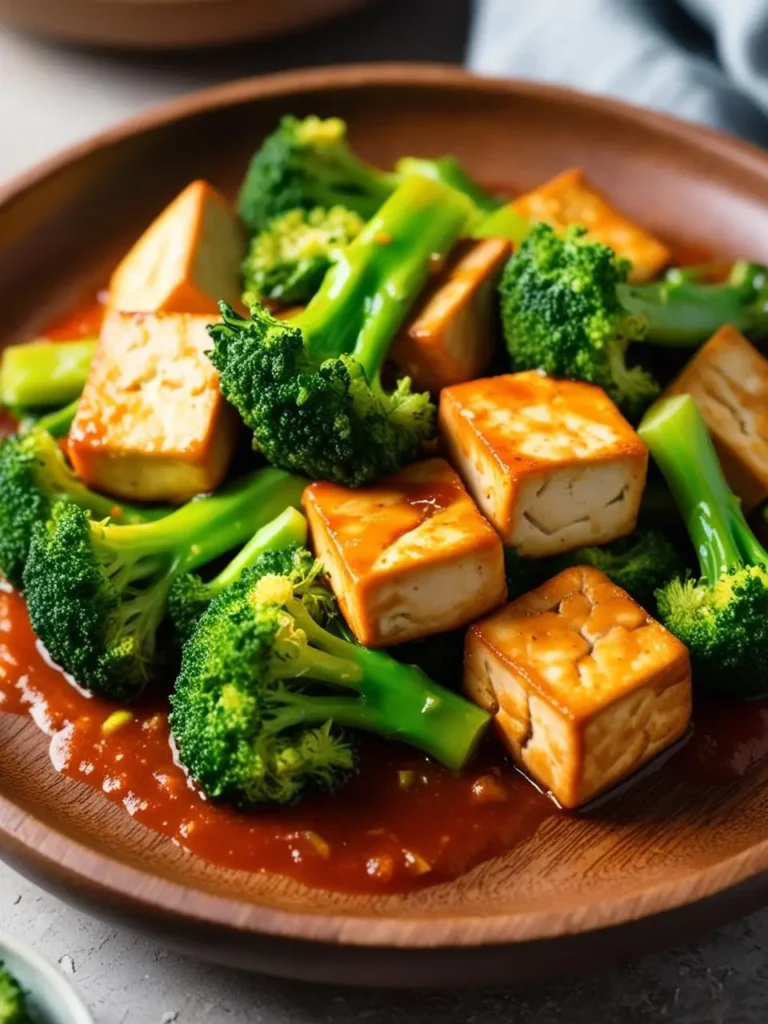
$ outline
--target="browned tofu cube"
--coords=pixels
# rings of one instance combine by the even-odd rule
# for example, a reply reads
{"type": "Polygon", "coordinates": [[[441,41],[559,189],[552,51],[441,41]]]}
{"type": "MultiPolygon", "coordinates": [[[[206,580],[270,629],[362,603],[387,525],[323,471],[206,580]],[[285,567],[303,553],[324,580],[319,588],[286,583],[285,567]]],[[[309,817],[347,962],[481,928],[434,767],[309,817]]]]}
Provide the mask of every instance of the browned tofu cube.
{"type": "Polygon", "coordinates": [[[692,694],[690,665],[687,648],[598,570],[590,567],[572,567],[471,627],[466,638],[464,686],[468,696],[493,714],[496,729],[515,761],[566,808],[577,808],[640,768],[682,736],[690,723],[692,694]]]}
{"type": "Polygon", "coordinates": [[[731,487],[740,498],[746,511],[750,511],[768,499],[768,362],[735,327],[725,325],[694,356],[668,390],[669,394],[687,393],[692,396],[709,428],[726,476],[731,487]]]}
{"type": "Polygon", "coordinates": [[[514,546],[523,556],[539,558],[567,551],[586,544],[604,544],[634,530],[647,472],[648,453],[644,444],[602,389],[581,382],[557,381],[533,371],[467,382],[443,390],[439,401],[439,428],[452,460],[481,510],[495,526],[505,544],[514,546]]]}
{"type": "Polygon", "coordinates": [[[420,637],[461,627],[500,604],[506,597],[503,551],[498,536],[478,511],[455,472],[446,461],[437,458],[412,465],[396,475],[369,487],[352,490],[326,482],[315,482],[305,490],[304,504],[316,553],[326,568],[344,616],[360,641],[368,646],[388,646],[420,637]]]}
{"type": "Polygon", "coordinates": [[[653,279],[670,260],[670,251],[664,244],[610,205],[603,194],[589,181],[580,169],[570,169],[514,201],[514,209],[532,222],[545,222],[560,231],[572,224],[587,227],[589,240],[602,242],[630,261],[632,268],[629,279],[635,283],[653,279]]]}
{"type": "Polygon", "coordinates": [[[240,264],[244,253],[245,241],[243,231],[234,212],[221,194],[205,181],[197,180],[186,187],[149,227],[117,267],[110,281],[108,302],[112,308],[130,312],[170,312],[217,315],[219,299],[234,305],[240,304],[240,264]]]}
{"type": "Polygon", "coordinates": [[[105,319],[96,355],[69,435],[68,450],[77,474],[90,485],[122,499],[182,503],[199,493],[215,490],[227,471],[238,431],[236,413],[221,397],[217,372],[205,353],[212,347],[206,328],[210,317],[179,314],[130,314],[111,311],[105,319]]]}
{"type": "Polygon", "coordinates": [[[428,390],[436,394],[445,386],[477,378],[491,362],[497,339],[498,301],[496,291],[503,268],[511,252],[511,245],[503,238],[463,240],[453,252],[449,261],[432,283],[392,346],[389,357],[401,376],[409,376],[416,390],[428,390]]]}

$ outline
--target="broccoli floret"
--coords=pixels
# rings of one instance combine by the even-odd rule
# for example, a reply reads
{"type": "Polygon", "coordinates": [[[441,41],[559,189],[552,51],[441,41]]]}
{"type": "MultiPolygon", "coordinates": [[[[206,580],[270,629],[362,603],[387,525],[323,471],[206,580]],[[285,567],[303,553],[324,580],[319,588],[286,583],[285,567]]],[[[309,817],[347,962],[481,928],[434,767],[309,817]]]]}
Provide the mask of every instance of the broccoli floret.
{"type": "Polygon", "coordinates": [[[509,259],[500,283],[504,336],[515,370],[539,369],[551,376],[584,380],[599,386],[632,417],[638,415],[659,393],[658,383],[640,367],[628,368],[625,359],[629,344],[644,337],[644,320],[627,313],[619,300],[617,287],[626,280],[630,265],[605,245],[584,242],[585,229],[571,226],[562,238],[547,224],[536,223],[516,254],[509,259]]]}
{"type": "Polygon", "coordinates": [[[302,208],[344,206],[367,218],[371,217],[389,196],[398,183],[396,175],[383,172],[361,161],[350,149],[346,137],[346,124],[338,118],[321,119],[313,116],[302,119],[285,115],[275,131],[267,138],[251,160],[239,197],[239,214],[251,233],[259,232],[276,216],[288,210],[302,208]]]}
{"type": "Polygon", "coordinates": [[[272,556],[272,573],[256,565],[209,606],[183,651],[181,668],[172,699],[171,729],[181,761],[208,796],[244,803],[289,802],[311,789],[335,789],[353,769],[354,756],[350,741],[339,729],[362,729],[412,744],[457,771],[468,760],[488,724],[488,714],[459,696],[438,686],[418,669],[398,663],[387,654],[358,646],[325,627],[321,620],[336,609],[332,596],[317,580],[318,565],[293,551],[272,556]]]}
{"type": "Polygon", "coordinates": [[[177,642],[180,647],[191,635],[197,622],[212,600],[240,578],[244,571],[268,552],[301,547],[307,542],[307,522],[303,515],[294,508],[288,508],[256,532],[253,536],[223,570],[210,580],[204,581],[196,573],[184,573],[175,579],[169,591],[167,614],[177,642]]]}
{"type": "MultiPolygon", "coordinates": [[[[626,283],[630,264],[601,243],[585,242],[586,228],[573,226],[560,236],[549,225],[535,224],[507,265],[501,283],[502,319],[506,342],[515,370],[541,369],[549,375],[589,381],[602,387],[631,416],[636,416],[658,395],[659,385],[642,367],[627,368],[626,351],[633,342],[685,347],[700,345],[725,323],[735,323],[754,339],[768,337],[768,271],[759,264],[736,263],[726,283],[712,284],[701,280],[703,270],[671,270],[664,281],[635,286],[626,283]]],[[[493,215],[475,231],[490,234],[493,230],[493,215]]],[[[496,214],[501,234],[506,207],[496,214]]]]}
{"type": "Polygon", "coordinates": [[[257,472],[216,495],[196,499],[157,522],[128,526],[92,521],[78,505],[57,502],[47,523],[36,523],[23,576],[23,582],[32,626],[53,660],[87,688],[118,700],[129,700],[140,693],[156,669],[156,633],[165,614],[169,589],[177,575],[199,568],[242,543],[280,508],[298,504],[306,481],[270,468],[257,472]]]}
{"type": "Polygon", "coordinates": [[[695,684],[730,697],[754,697],[768,693],[766,666],[768,659],[768,555],[749,527],[737,499],[726,484],[709,432],[692,397],[684,395],[661,399],[646,415],[638,430],[664,475],[676,501],[698,557],[701,579],[674,579],[656,592],[660,620],[690,649],[695,684]]]}
{"type": "Polygon", "coordinates": [[[74,400],[80,395],[87,379],[92,358],[97,344],[95,340],[87,339],[70,342],[57,342],[43,341],[7,347],[0,358],[0,404],[13,408],[41,408],[61,406],[74,400]]]}
{"type": "Polygon", "coordinates": [[[408,378],[400,381],[392,392],[385,392],[378,377],[391,341],[426,280],[435,259],[447,253],[463,231],[470,208],[469,200],[453,190],[420,177],[405,182],[337,259],[314,298],[300,315],[287,322],[276,320],[264,307],[253,306],[250,320],[241,317],[225,304],[221,304],[223,322],[208,328],[215,345],[210,357],[220,373],[222,391],[254,433],[254,442],[272,464],[313,477],[355,486],[395,471],[415,458],[422,442],[433,434],[435,411],[428,394],[412,394],[408,378]]]}
{"type": "Polygon", "coordinates": [[[24,993],[18,983],[0,960],[0,1024],[31,1024],[31,1019],[28,1012],[24,993]]]}
{"type": "Polygon", "coordinates": [[[248,307],[264,299],[273,299],[285,305],[306,303],[314,295],[339,251],[353,241],[365,223],[358,214],[338,205],[329,209],[317,207],[310,210],[298,209],[289,211],[275,218],[251,241],[248,253],[242,265],[244,291],[243,301],[248,307]]]}
{"type": "Polygon", "coordinates": [[[639,285],[619,285],[619,297],[625,309],[645,323],[645,340],[656,345],[675,347],[695,347],[705,342],[724,324],[733,324],[753,340],[759,341],[768,338],[768,268],[760,264],[741,261],[734,263],[726,282],[706,283],[706,268],[671,269],[662,281],[639,285]]]}
{"type": "Polygon", "coordinates": [[[161,509],[141,509],[119,504],[113,499],[96,493],[87,488],[72,471],[54,438],[46,431],[36,428],[23,435],[13,435],[0,439],[0,573],[15,586],[21,587],[23,569],[31,541],[34,525],[47,519],[55,502],[61,500],[72,502],[99,518],[111,516],[121,523],[130,524],[151,521],[166,513],[161,509]]]}
{"type": "Polygon", "coordinates": [[[366,219],[370,218],[406,178],[416,175],[438,181],[465,193],[472,199],[475,216],[493,208],[495,201],[472,180],[454,159],[401,161],[400,173],[384,172],[360,160],[349,147],[345,122],[337,118],[323,119],[313,116],[302,119],[287,115],[252,158],[239,198],[239,214],[252,235],[264,229],[272,219],[288,210],[303,208],[343,206],[366,219]]]}
{"type": "Polygon", "coordinates": [[[511,548],[505,551],[506,568],[510,597],[516,597],[538,586],[558,573],[572,566],[587,565],[601,570],[618,586],[625,590],[644,608],[655,611],[655,591],[672,578],[684,574],[685,566],[672,543],[662,534],[654,530],[640,530],[632,535],[601,547],[595,546],[582,547],[554,557],[537,560],[523,559],[511,548]]]}

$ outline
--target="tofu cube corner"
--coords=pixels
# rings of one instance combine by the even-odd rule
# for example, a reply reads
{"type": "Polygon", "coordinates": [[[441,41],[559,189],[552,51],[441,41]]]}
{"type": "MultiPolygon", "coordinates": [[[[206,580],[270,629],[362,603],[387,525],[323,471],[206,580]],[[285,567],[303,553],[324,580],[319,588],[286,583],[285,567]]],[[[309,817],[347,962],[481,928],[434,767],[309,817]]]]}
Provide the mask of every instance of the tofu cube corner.
{"type": "Polygon", "coordinates": [[[745,511],[749,512],[768,499],[768,362],[734,326],[724,326],[696,353],[668,390],[668,394],[690,394],[699,408],[711,434],[729,485],[740,498],[745,511]]]}
{"type": "Polygon", "coordinates": [[[511,252],[511,245],[504,239],[492,237],[460,242],[446,264],[428,287],[413,313],[393,343],[389,357],[401,376],[410,376],[414,389],[437,393],[444,387],[478,377],[486,370],[492,359],[498,336],[498,303],[496,291],[502,272],[511,252]]]}
{"type": "Polygon", "coordinates": [[[501,604],[507,598],[502,545],[496,533],[479,512],[455,471],[444,459],[434,458],[411,466],[371,486],[353,490],[327,482],[315,482],[306,489],[303,501],[316,553],[326,568],[343,614],[360,642],[370,647],[386,647],[409,640],[462,627],[501,604]]]}
{"type": "Polygon", "coordinates": [[[209,315],[218,318],[218,300],[224,300],[237,307],[240,302],[240,265],[244,254],[245,239],[242,227],[226,199],[207,182],[200,180],[191,183],[167,206],[125,256],[112,275],[109,287],[109,306],[125,312],[171,312],[209,315]]]}
{"type": "Polygon", "coordinates": [[[90,486],[123,499],[180,504],[199,494],[216,489],[226,474],[239,430],[237,415],[220,394],[218,374],[205,353],[212,347],[207,331],[209,317],[180,314],[131,314],[113,311],[106,316],[90,372],[69,434],[68,451],[76,472],[90,486]]]}
{"type": "Polygon", "coordinates": [[[565,808],[578,808],[633,773],[674,743],[686,732],[690,722],[692,699],[691,671],[687,648],[601,572],[591,567],[572,567],[471,627],[465,642],[464,693],[494,716],[496,730],[517,764],[565,808]]]}
{"type": "Polygon", "coordinates": [[[587,545],[606,543],[634,531],[647,473],[648,450],[640,438],[602,389],[582,382],[553,380],[533,371],[467,382],[442,390],[439,404],[439,428],[450,457],[482,512],[496,528],[505,545],[514,546],[523,557],[542,558],[587,545]]]}
{"type": "Polygon", "coordinates": [[[515,211],[533,222],[546,222],[557,230],[563,230],[570,225],[577,224],[587,228],[589,241],[602,242],[633,265],[628,280],[638,283],[652,280],[670,260],[670,251],[662,242],[610,205],[606,198],[586,177],[582,170],[575,168],[567,170],[535,189],[517,198],[513,204],[515,211]]]}

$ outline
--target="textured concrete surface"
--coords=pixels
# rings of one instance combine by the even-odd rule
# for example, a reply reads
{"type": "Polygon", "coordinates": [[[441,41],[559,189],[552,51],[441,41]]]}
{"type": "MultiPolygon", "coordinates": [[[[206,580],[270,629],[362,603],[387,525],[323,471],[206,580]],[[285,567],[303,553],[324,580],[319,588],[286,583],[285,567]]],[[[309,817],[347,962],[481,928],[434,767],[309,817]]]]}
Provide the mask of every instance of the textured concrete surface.
{"type": "Polygon", "coordinates": [[[768,1018],[768,912],[755,915],[716,934],[701,943],[650,956],[626,967],[541,988],[436,994],[344,990],[251,977],[188,959],[81,915],[22,880],[6,867],[0,867],[0,920],[2,928],[26,940],[69,975],[94,1014],[97,1024],[661,1024],[763,1024],[768,1018]]]}
{"type": "MultiPolygon", "coordinates": [[[[768,1018],[768,912],[756,915],[697,944],[649,957],[625,968],[540,989],[437,995],[342,991],[248,977],[186,959],[76,913],[0,866],[0,928],[28,941],[71,976],[100,1024],[411,1024],[688,1024],[763,1024],[768,1018]]],[[[63,146],[147,105],[208,82],[303,64],[374,59],[461,59],[469,0],[381,0],[368,11],[307,38],[296,37],[265,47],[246,47],[200,56],[115,57],[90,51],[64,50],[0,29],[0,181],[63,146]]]]}

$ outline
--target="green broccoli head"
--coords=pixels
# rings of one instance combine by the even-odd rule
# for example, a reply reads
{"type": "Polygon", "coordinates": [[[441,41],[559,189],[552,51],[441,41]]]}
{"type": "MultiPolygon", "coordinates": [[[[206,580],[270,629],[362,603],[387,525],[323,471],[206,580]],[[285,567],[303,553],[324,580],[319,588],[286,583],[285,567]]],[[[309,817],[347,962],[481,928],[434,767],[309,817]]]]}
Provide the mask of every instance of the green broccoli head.
{"type": "Polygon", "coordinates": [[[278,602],[253,597],[264,578],[271,587],[265,598],[279,594],[281,582],[284,593],[304,599],[319,617],[332,601],[329,592],[317,582],[320,566],[304,548],[264,554],[241,578],[211,603],[183,650],[181,670],[172,699],[171,727],[182,762],[208,796],[240,803],[287,803],[310,791],[327,791],[337,788],[355,768],[354,748],[348,736],[329,719],[313,722],[311,686],[301,678],[293,689],[284,678],[293,666],[300,675],[308,638],[278,602]]]}
{"type": "Polygon", "coordinates": [[[22,575],[35,523],[47,520],[50,510],[50,496],[37,483],[45,479],[40,467],[48,463],[55,467],[57,481],[69,472],[61,452],[50,435],[31,433],[23,436],[15,435],[0,439],[0,572],[15,586],[20,587],[22,575]]]}
{"type": "Polygon", "coordinates": [[[72,501],[100,518],[112,515],[126,523],[149,521],[164,514],[160,509],[137,509],[119,505],[113,499],[97,494],[85,487],[72,471],[55,439],[45,430],[36,428],[23,435],[13,435],[0,440],[0,572],[16,587],[22,587],[23,571],[35,524],[46,521],[56,500],[72,501]]]}
{"type": "Polygon", "coordinates": [[[35,525],[23,579],[32,626],[52,658],[84,686],[118,700],[130,700],[139,694],[148,680],[155,653],[155,635],[165,612],[165,599],[170,581],[168,560],[137,545],[114,543],[117,531],[143,528],[117,527],[89,520],[87,513],[73,503],[58,502],[53,508],[49,522],[35,525]]]}
{"type": "Polygon", "coordinates": [[[585,228],[570,227],[562,238],[549,226],[542,223],[535,225],[517,252],[509,260],[500,285],[503,330],[514,370],[540,369],[548,375],[586,381],[600,386],[629,416],[637,416],[659,393],[658,383],[640,367],[628,368],[625,357],[629,344],[644,337],[644,320],[626,312],[619,298],[618,286],[626,280],[630,264],[604,245],[584,242],[585,228]]]}
{"type": "Polygon", "coordinates": [[[306,303],[315,293],[339,250],[350,243],[359,233],[364,223],[359,214],[338,205],[328,209],[317,207],[310,210],[300,209],[291,210],[274,218],[252,241],[242,266],[244,292],[243,301],[248,307],[266,298],[278,301],[285,305],[306,303]]]}
{"type": "Polygon", "coordinates": [[[27,1010],[25,995],[17,982],[1,961],[0,963],[0,1024],[32,1024],[27,1010]]]}
{"type": "Polygon", "coordinates": [[[765,666],[768,655],[768,555],[745,519],[739,503],[725,481],[710,435],[694,400],[688,394],[661,399],[645,416],[638,430],[660,468],[675,499],[699,560],[701,579],[670,580],[655,593],[660,620],[689,647],[695,684],[727,696],[755,697],[767,693],[765,666]]]}
{"type": "Polygon", "coordinates": [[[400,185],[349,246],[341,250],[319,289],[302,313],[287,323],[276,320],[267,310],[255,305],[248,320],[236,315],[230,307],[222,303],[222,322],[209,328],[215,346],[209,357],[220,372],[222,390],[254,433],[255,445],[276,465],[295,468],[308,475],[354,486],[397,470],[417,455],[420,443],[433,434],[435,412],[428,395],[414,395],[406,378],[390,394],[381,387],[380,374],[392,341],[428,279],[436,258],[444,257],[464,233],[473,209],[468,197],[442,184],[416,175],[400,185]]]}
{"type": "Polygon", "coordinates": [[[222,303],[222,322],[208,328],[215,345],[210,357],[220,374],[222,394],[237,408],[246,425],[253,431],[255,445],[273,465],[354,487],[396,471],[417,457],[420,444],[434,433],[435,410],[428,395],[412,393],[409,380],[400,380],[394,392],[387,393],[375,382],[371,384],[359,362],[348,356],[319,360],[306,347],[300,326],[275,319],[264,307],[255,306],[246,320],[222,303]]]}
{"type": "Polygon", "coordinates": [[[87,488],[71,470],[61,449],[52,435],[37,426],[24,435],[13,435],[0,440],[0,571],[15,587],[22,588],[23,572],[35,525],[47,521],[54,502],[66,499],[98,518],[112,517],[122,524],[133,524],[158,520],[168,511],[161,508],[137,508],[120,504],[87,488]]]}
{"type": "Polygon", "coordinates": [[[243,573],[249,570],[262,575],[283,573],[298,583],[301,579],[310,579],[319,573],[319,567],[303,546],[306,535],[306,522],[299,513],[294,513],[304,524],[303,535],[298,542],[283,547],[280,537],[271,536],[270,543],[276,544],[276,550],[261,550],[255,560],[238,571],[236,566],[243,563],[242,552],[215,579],[205,582],[196,573],[184,573],[173,580],[168,597],[167,615],[178,643],[183,644],[192,634],[197,623],[213,600],[239,580],[243,573]]]}
{"type": "Polygon", "coordinates": [[[627,592],[643,607],[653,612],[655,608],[655,591],[670,579],[683,575],[685,570],[684,563],[672,543],[660,532],[653,530],[638,530],[635,534],[600,547],[596,546],[583,547],[550,558],[535,560],[521,558],[514,549],[506,549],[505,556],[510,597],[516,597],[538,586],[558,573],[572,566],[585,565],[592,566],[602,571],[618,586],[627,592]]]}
{"type": "Polygon", "coordinates": [[[128,526],[92,521],[84,510],[72,502],[55,503],[48,522],[35,524],[23,578],[24,588],[32,626],[53,659],[82,685],[119,701],[137,697],[155,671],[159,658],[155,636],[165,613],[169,587],[179,574],[191,572],[243,543],[279,508],[298,503],[306,481],[269,467],[251,474],[214,495],[197,498],[156,522],[128,526]]]}
{"type": "Polygon", "coordinates": [[[362,729],[412,744],[457,770],[473,752],[489,721],[488,715],[473,704],[435,684],[418,669],[398,663],[387,654],[362,647],[342,637],[336,626],[336,604],[318,576],[320,567],[306,552],[295,550],[266,556],[210,604],[183,649],[181,669],[172,698],[171,728],[181,762],[208,795],[244,803],[287,802],[311,790],[336,788],[354,768],[354,753],[344,729],[362,729]]]}
{"type": "Polygon", "coordinates": [[[275,131],[269,135],[252,159],[239,196],[239,214],[252,234],[260,232],[277,216],[288,210],[303,208],[344,206],[365,218],[371,217],[388,197],[397,182],[396,176],[385,173],[360,161],[347,144],[347,125],[338,118],[323,119],[313,116],[302,119],[285,115],[275,131]]]}
{"type": "Polygon", "coordinates": [[[711,583],[705,579],[674,579],[659,589],[657,595],[659,616],[666,626],[689,648],[696,686],[727,695],[734,694],[729,685],[738,680],[739,696],[760,696],[766,693],[765,669],[768,646],[768,563],[741,568],[735,567],[726,570],[711,583]]]}

